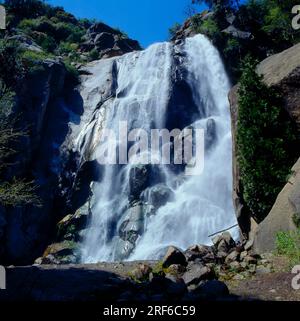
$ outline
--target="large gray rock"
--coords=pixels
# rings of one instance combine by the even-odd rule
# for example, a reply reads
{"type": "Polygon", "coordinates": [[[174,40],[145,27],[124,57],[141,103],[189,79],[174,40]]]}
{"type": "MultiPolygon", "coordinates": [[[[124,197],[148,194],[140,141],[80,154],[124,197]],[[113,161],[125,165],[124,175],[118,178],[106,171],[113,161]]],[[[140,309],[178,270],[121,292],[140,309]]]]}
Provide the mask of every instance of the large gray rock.
{"type": "Polygon", "coordinates": [[[232,25],[231,25],[222,31],[222,32],[227,34],[233,37],[240,39],[249,39],[251,37],[251,33],[250,32],[246,32],[239,29],[232,25]]]}
{"type": "Polygon", "coordinates": [[[212,269],[206,266],[204,266],[197,264],[192,264],[188,266],[187,272],[183,275],[183,279],[185,283],[187,286],[196,285],[200,283],[200,281],[205,280],[214,279],[215,275],[212,269]]]}
{"type": "Polygon", "coordinates": [[[152,187],[145,191],[145,195],[147,195],[147,201],[153,206],[157,209],[163,206],[168,202],[173,200],[174,198],[174,193],[170,188],[163,184],[159,184],[152,187]]]}
{"type": "Polygon", "coordinates": [[[292,175],[289,179],[288,182],[279,195],[271,211],[264,221],[259,224],[256,231],[253,248],[259,254],[270,251],[275,250],[275,244],[276,234],[280,231],[291,231],[296,230],[295,219],[300,216],[300,157],[299,159],[292,169],[292,175]]]}
{"type": "Polygon", "coordinates": [[[21,49],[28,50],[40,53],[43,52],[42,48],[35,43],[29,36],[22,34],[18,34],[20,35],[16,35],[9,37],[8,36],[8,40],[15,41],[19,43],[21,49]]]}
{"type": "Polygon", "coordinates": [[[147,187],[149,176],[149,166],[143,165],[138,165],[134,167],[130,170],[129,177],[130,200],[132,201],[135,200],[139,200],[139,198],[143,190],[147,187]]]}
{"type": "Polygon", "coordinates": [[[124,220],[119,229],[119,235],[124,241],[128,241],[134,245],[139,236],[143,234],[144,228],[144,217],[143,206],[141,205],[136,205],[128,210],[124,220]]]}
{"type": "Polygon", "coordinates": [[[269,57],[263,61],[258,66],[258,73],[262,74],[264,78],[264,82],[269,86],[272,86],[276,88],[281,92],[284,99],[284,106],[293,120],[294,120],[300,132],[300,97],[299,93],[300,81],[300,44],[298,44],[278,54],[269,57]]]}
{"type": "Polygon", "coordinates": [[[58,233],[58,237],[60,240],[79,241],[80,237],[80,232],[86,228],[88,221],[89,218],[91,214],[91,211],[89,202],[85,204],[72,215],[72,214],[68,215],[61,220],[57,225],[58,233]]]}

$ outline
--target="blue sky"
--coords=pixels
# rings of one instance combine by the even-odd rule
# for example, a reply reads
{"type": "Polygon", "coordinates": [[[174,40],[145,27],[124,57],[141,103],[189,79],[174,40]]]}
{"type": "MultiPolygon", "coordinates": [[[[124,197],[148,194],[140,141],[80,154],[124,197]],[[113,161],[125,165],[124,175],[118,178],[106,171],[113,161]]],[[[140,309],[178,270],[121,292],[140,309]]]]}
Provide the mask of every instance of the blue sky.
{"type": "Polygon", "coordinates": [[[70,12],[80,18],[95,18],[104,22],[113,27],[117,27],[128,34],[132,38],[138,40],[144,48],[155,42],[167,40],[169,34],[168,29],[177,22],[181,23],[186,20],[187,16],[185,12],[187,7],[191,2],[191,0],[47,0],[48,3],[64,7],[66,11],[70,12]]]}

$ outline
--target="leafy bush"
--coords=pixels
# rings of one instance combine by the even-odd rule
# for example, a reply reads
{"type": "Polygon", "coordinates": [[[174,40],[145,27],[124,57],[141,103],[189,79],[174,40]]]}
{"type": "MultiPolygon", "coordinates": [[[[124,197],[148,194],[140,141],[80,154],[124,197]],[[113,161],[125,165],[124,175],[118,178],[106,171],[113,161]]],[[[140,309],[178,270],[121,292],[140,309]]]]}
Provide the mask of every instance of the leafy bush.
{"type": "Polygon", "coordinates": [[[4,182],[0,183],[0,203],[5,206],[15,206],[13,207],[24,205],[32,204],[36,206],[41,206],[41,202],[40,198],[36,194],[36,190],[37,188],[34,184],[34,182],[27,182],[24,180],[17,180],[15,177],[12,182],[4,182]]]}
{"type": "Polygon", "coordinates": [[[0,40],[0,77],[3,81],[8,87],[14,87],[19,79],[23,77],[24,72],[23,67],[19,59],[19,55],[20,51],[19,47],[17,43],[12,41],[0,40]]]}
{"type": "Polygon", "coordinates": [[[45,36],[47,37],[40,37],[40,40],[38,41],[37,42],[38,45],[41,46],[42,49],[47,52],[52,52],[56,49],[57,45],[55,40],[54,38],[50,36],[45,36]]]}
{"type": "Polygon", "coordinates": [[[77,45],[79,44],[67,42],[61,42],[59,46],[58,50],[60,54],[64,54],[68,55],[69,54],[77,51],[79,46],[77,45]]]}
{"type": "MultiPolygon", "coordinates": [[[[9,90],[5,84],[0,80],[0,120],[9,116],[11,113],[14,105],[16,93],[11,90],[9,90]]],[[[1,142],[1,138],[0,140],[1,142]]]]}
{"type": "MultiPolygon", "coordinates": [[[[9,115],[13,107],[14,103],[15,93],[8,89],[0,80],[0,175],[11,166],[10,157],[18,152],[13,148],[14,144],[22,137],[27,134],[22,131],[19,131],[14,128],[14,123],[9,115]]],[[[6,206],[16,206],[28,204],[34,204],[38,206],[41,204],[39,197],[35,194],[36,186],[31,182],[21,179],[14,178],[10,180],[1,178],[0,183],[0,204],[6,206]]]]}
{"type": "Polygon", "coordinates": [[[89,56],[90,60],[98,60],[99,58],[99,54],[98,50],[94,48],[95,49],[93,49],[89,52],[89,56]]]}
{"type": "Polygon", "coordinates": [[[21,53],[21,59],[27,63],[31,64],[29,65],[34,65],[35,63],[40,62],[46,59],[51,58],[54,56],[50,54],[49,53],[32,51],[30,50],[26,50],[21,53]]]}
{"type": "Polygon", "coordinates": [[[241,75],[241,64],[244,58],[249,54],[259,60],[262,60],[271,54],[275,54],[288,48],[300,41],[300,30],[293,30],[291,23],[293,16],[290,9],[295,5],[300,3],[298,0],[289,0],[285,1],[273,0],[254,0],[240,1],[238,6],[238,1],[231,0],[227,1],[213,0],[191,0],[195,3],[205,2],[212,9],[213,13],[208,19],[203,20],[204,14],[198,14],[191,18],[192,26],[195,32],[203,33],[211,38],[220,51],[226,63],[226,67],[233,82],[237,82],[241,75]],[[227,33],[221,32],[230,25],[226,19],[230,15],[235,16],[234,26],[242,31],[248,32],[252,35],[247,39],[235,38],[235,43],[227,33]]]}
{"type": "Polygon", "coordinates": [[[199,32],[209,36],[210,37],[214,38],[217,33],[219,33],[219,29],[217,23],[211,18],[207,19],[201,24],[201,25],[198,30],[199,32]]]}
{"type": "Polygon", "coordinates": [[[37,42],[40,45],[47,51],[53,51],[57,46],[60,42],[79,43],[81,42],[82,38],[85,33],[85,29],[76,25],[70,23],[59,21],[56,17],[49,19],[44,16],[36,19],[24,19],[19,23],[18,28],[30,36],[32,36],[37,42]],[[47,36],[45,37],[41,37],[41,33],[47,36]]]}
{"type": "Polygon", "coordinates": [[[249,58],[247,58],[244,64],[239,91],[239,115],[237,127],[238,160],[240,165],[241,179],[242,183],[244,200],[252,215],[258,222],[262,221],[270,210],[278,194],[285,184],[289,170],[297,159],[295,146],[296,140],[296,129],[292,126],[292,122],[282,108],[282,103],[280,97],[275,90],[267,87],[262,81],[262,77],[255,72],[256,62],[249,58]]]}
{"type": "Polygon", "coordinates": [[[293,221],[297,228],[300,228],[300,213],[294,213],[293,217],[293,221]]]}
{"type": "Polygon", "coordinates": [[[20,58],[25,69],[27,74],[29,75],[38,74],[44,71],[45,70],[42,64],[42,62],[46,59],[54,57],[51,54],[43,52],[38,52],[26,50],[21,53],[20,58]]]}
{"type": "Polygon", "coordinates": [[[19,28],[25,31],[31,31],[37,29],[39,25],[40,19],[24,19],[19,23],[18,28],[19,28]]]}
{"type": "Polygon", "coordinates": [[[175,23],[170,29],[169,27],[169,35],[170,39],[171,39],[176,36],[176,33],[180,30],[181,26],[179,23],[175,23]]]}
{"type": "Polygon", "coordinates": [[[288,257],[290,261],[290,265],[293,266],[299,264],[300,264],[300,227],[297,231],[283,232],[278,232],[276,236],[276,248],[277,254],[282,255],[284,255],[288,257]]]}

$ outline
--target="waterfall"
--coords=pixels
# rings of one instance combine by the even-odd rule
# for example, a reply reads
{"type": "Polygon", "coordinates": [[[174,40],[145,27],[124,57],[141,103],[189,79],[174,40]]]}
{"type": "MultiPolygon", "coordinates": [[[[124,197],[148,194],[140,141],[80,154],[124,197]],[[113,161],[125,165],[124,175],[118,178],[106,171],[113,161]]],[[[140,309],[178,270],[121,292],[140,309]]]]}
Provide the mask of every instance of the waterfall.
{"type": "Polygon", "coordinates": [[[84,111],[80,123],[73,125],[71,137],[73,147],[81,156],[81,162],[95,160],[105,153],[110,142],[101,142],[102,130],[106,127],[118,132],[120,122],[127,121],[128,130],[136,128],[142,129],[149,133],[151,129],[202,128],[205,132],[205,153],[204,172],[200,175],[184,176],[184,168],[171,165],[137,165],[131,164],[99,165],[99,180],[91,184],[91,197],[90,202],[91,218],[82,243],[82,262],[87,263],[106,261],[156,259],[160,257],[168,246],[173,245],[183,249],[195,244],[210,244],[208,235],[236,223],[232,201],[232,181],[231,132],[229,108],[227,95],[231,87],[218,52],[206,37],[198,35],[179,43],[165,43],[155,44],[143,51],[130,53],[123,56],[94,62],[86,67],[86,75],[82,79],[81,95],[84,102],[84,111]]]}

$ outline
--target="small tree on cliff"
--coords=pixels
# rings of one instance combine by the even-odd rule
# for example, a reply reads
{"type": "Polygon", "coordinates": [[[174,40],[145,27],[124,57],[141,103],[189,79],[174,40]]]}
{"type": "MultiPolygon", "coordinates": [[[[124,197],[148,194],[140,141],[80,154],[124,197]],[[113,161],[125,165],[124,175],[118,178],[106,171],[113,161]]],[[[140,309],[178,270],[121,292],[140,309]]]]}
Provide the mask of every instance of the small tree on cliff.
{"type": "Polygon", "coordinates": [[[292,166],[297,158],[295,154],[296,132],[292,125],[291,121],[283,109],[281,99],[275,90],[268,87],[263,83],[262,78],[256,72],[256,62],[250,58],[246,58],[243,68],[243,73],[240,82],[239,93],[239,108],[237,130],[238,158],[240,169],[243,192],[244,199],[254,218],[259,222],[264,219],[270,210],[278,194],[285,184],[288,175],[292,166]]]}
{"type": "Polygon", "coordinates": [[[14,93],[8,89],[0,79],[0,204],[5,206],[9,205],[12,206],[16,206],[30,204],[40,205],[40,201],[35,192],[36,188],[32,182],[28,182],[22,179],[12,178],[8,178],[12,175],[7,175],[7,172],[12,165],[11,162],[11,157],[18,152],[12,146],[26,133],[14,129],[12,120],[9,116],[14,100],[14,93]]]}

